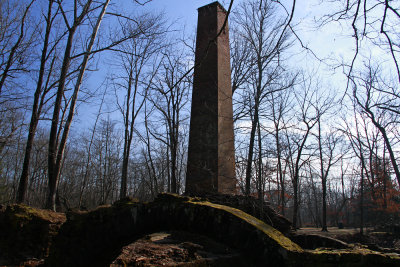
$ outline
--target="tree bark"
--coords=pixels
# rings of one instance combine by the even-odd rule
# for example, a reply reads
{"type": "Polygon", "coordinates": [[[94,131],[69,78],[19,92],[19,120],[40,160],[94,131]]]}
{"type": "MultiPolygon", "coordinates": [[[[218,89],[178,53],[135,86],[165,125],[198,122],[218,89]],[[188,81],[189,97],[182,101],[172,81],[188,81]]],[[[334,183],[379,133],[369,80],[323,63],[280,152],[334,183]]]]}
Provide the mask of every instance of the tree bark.
{"type": "Polygon", "coordinates": [[[280,197],[281,203],[281,214],[284,215],[285,215],[285,187],[283,174],[282,165],[281,152],[281,148],[279,138],[279,124],[277,125],[275,125],[275,141],[277,150],[278,170],[279,180],[281,188],[280,195],[282,196],[280,197]]]}
{"type": "Polygon", "coordinates": [[[41,114],[42,105],[39,104],[40,97],[45,97],[41,95],[42,91],[42,87],[46,62],[48,45],[49,41],[50,32],[52,24],[52,19],[51,17],[53,0],[49,0],[48,10],[46,22],[46,28],[45,35],[41,57],[39,73],[37,85],[35,92],[29,129],[23,164],[22,171],[19,184],[17,196],[17,203],[21,203],[25,202],[26,198],[26,193],[28,184],[29,176],[29,172],[31,153],[33,145],[40,114],[41,114]]]}
{"type": "Polygon", "coordinates": [[[327,215],[326,198],[327,192],[326,177],[324,169],[324,164],[322,150],[321,131],[321,127],[320,116],[318,119],[318,144],[319,148],[320,166],[320,170],[322,186],[322,227],[321,231],[326,232],[328,231],[327,226],[327,221],[326,219],[327,215]]]}
{"type": "Polygon", "coordinates": [[[78,17],[74,17],[74,23],[69,29],[67,44],[65,49],[63,62],[60,77],[54,108],[52,121],[49,142],[48,168],[49,182],[49,192],[47,200],[46,208],[55,210],[55,200],[62,162],[67,139],[74,114],[78,95],[89,58],[91,50],[93,46],[102,20],[110,0],[107,0],[103,5],[103,7],[97,19],[96,25],[93,29],[91,37],[83,59],[70,104],[68,116],[65,123],[61,139],[58,146],[59,119],[59,115],[61,108],[61,102],[64,92],[66,79],[71,59],[72,44],[76,30],[88,13],[92,1],[90,0],[86,2],[81,13],[78,17]]]}
{"type": "Polygon", "coordinates": [[[258,111],[259,110],[255,111],[254,118],[252,122],[250,137],[250,140],[248,152],[247,163],[245,181],[245,195],[248,196],[250,195],[251,178],[252,172],[253,155],[255,136],[256,128],[257,124],[256,115],[258,111]]]}
{"type": "Polygon", "coordinates": [[[300,161],[305,144],[311,129],[313,126],[310,127],[307,123],[307,130],[300,145],[298,149],[297,154],[295,165],[293,181],[294,199],[293,198],[294,204],[294,208],[292,220],[292,224],[294,229],[297,229],[298,225],[297,226],[298,210],[298,203],[299,205],[298,198],[298,190],[299,190],[298,186],[300,170],[300,161]]]}
{"type": "Polygon", "coordinates": [[[399,185],[400,187],[400,171],[398,165],[396,161],[396,158],[392,149],[392,147],[388,138],[385,128],[380,125],[375,119],[375,118],[370,110],[371,119],[373,123],[378,129],[381,133],[384,139],[385,144],[387,149],[389,153],[390,159],[399,185]]]}
{"type": "Polygon", "coordinates": [[[71,58],[70,56],[71,52],[73,39],[76,29],[76,25],[74,25],[69,31],[66,47],[64,53],[64,57],[61,69],[60,77],[55,101],[50,132],[49,140],[48,159],[48,170],[49,188],[46,206],[47,209],[56,210],[55,204],[56,190],[59,176],[59,171],[57,168],[57,146],[58,142],[57,138],[58,132],[59,116],[60,114],[62,97],[64,92],[65,84],[71,58]]]}

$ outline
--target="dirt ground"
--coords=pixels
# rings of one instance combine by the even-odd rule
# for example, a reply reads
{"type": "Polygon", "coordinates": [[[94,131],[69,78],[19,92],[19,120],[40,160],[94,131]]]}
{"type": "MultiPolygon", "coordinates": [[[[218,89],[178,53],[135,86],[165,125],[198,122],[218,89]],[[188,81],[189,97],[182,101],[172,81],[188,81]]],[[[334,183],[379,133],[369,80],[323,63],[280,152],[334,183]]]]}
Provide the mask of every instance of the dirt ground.
{"type": "Polygon", "coordinates": [[[245,266],[245,260],[238,252],[231,249],[206,237],[181,231],[171,231],[169,232],[161,232],[148,235],[122,248],[120,255],[109,265],[113,267],[122,266],[245,266]]]}
{"type": "MultiPolygon", "coordinates": [[[[309,227],[304,227],[306,228],[301,228],[297,230],[298,233],[305,234],[318,234],[334,238],[337,236],[356,234],[360,233],[360,228],[348,228],[340,229],[337,227],[328,227],[328,232],[323,232],[322,233],[321,228],[309,227]]],[[[371,228],[364,228],[364,232],[367,233],[371,232],[374,230],[371,228]]]]}
{"type": "Polygon", "coordinates": [[[333,238],[338,239],[347,243],[352,244],[360,244],[365,245],[373,249],[381,250],[381,248],[393,250],[400,251],[400,236],[393,234],[389,232],[380,232],[376,231],[372,228],[364,228],[364,234],[360,235],[360,228],[348,228],[340,229],[337,227],[328,227],[328,232],[322,232],[320,228],[310,228],[302,228],[295,231],[300,234],[314,234],[321,235],[333,238]]]}

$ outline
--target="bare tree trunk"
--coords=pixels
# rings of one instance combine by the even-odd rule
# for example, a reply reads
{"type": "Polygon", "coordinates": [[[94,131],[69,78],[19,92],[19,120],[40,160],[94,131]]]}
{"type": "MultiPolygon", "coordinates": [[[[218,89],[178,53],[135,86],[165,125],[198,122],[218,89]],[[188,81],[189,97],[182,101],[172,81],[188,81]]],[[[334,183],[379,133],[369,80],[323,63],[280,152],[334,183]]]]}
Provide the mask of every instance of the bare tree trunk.
{"type": "Polygon", "coordinates": [[[149,27],[148,39],[134,40],[130,43],[130,47],[125,47],[121,49],[121,54],[126,63],[121,61],[121,64],[127,72],[127,85],[123,86],[127,90],[125,98],[126,103],[124,105],[125,110],[121,109],[124,119],[124,149],[121,177],[120,199],[126,197],[127,193],[127,180],[128,176],[129,160],[134,129],[136,119],[147,99],[149,88],[156,71],[153,68],[153,70],[148,81],[144,82],[144,77],[142,81],[142,76],[149,59],[156,53],[158,47],[156,47],[155,41],[157,34],[156,32],[159,26],[156,21],[151,20],[147,22],[150,23],[154,26],[149,27]],[[141,102],[138,102],[138,97],[141,86],[143,87],[142,98],[141,102]]]}
{"type": "Polygon", "coordinates": [[[258,194],[260,209],[260,216],[262,216],[264,203],[264,187],[265,185],[263,175],[262,169],[263,171],[262,152],[262,146],[261,133],[260,124],[259,122],[257,127],[258,141],[258,173],[259,187],[258,194]]]}
{"type": "MultiPolygon", "coordinates": [[[[167,160],[167,192],[171,192],[171,172],[170,161],[171,160],[167,160]]],[[[170,145],[168,142],[167,147],[167,158],[169,159],[170,157],[169,158],[170,149],[170,145]]]]}
{"type": "Polygon", "coordinates": [[[125,149],[124,147],[123,161],[122,164],[121,184],[120,193],[120,197],[121,199],[127,196],[127,181],[128,163],[129,163],[128,161],[129,155],[125,149]]]}
{"type": "MultiPolygon", "coordinates": [[[[364,231],[364,167],[362,167],[361,170],[361,186],[360,191],[361,189],[360,196],[360,234],[363,235],[364,231]]],[[[361,164],[364,165],[364,163],[361,164]]]]}
{"type": "MultiPolygon", "coordinates": [[[[133,79],[133,64],[131,64],[129,72],[127,93],[126,100],[126,106],[124,126],[124,146],[123,157],[121,179],[120,197],[121,199],[127,196],[127,176],[129,161],[130,151],[133,134],[133,127],[129,127],[134,125],[134,117],[131,118],[131,122],[129,125],[130,111],[130,103],[132,87],[133,79]]],[[[132,109],[134,114],[135,102],[133,101],[132,105],[133,105],[132,109]]],[[[134,98],[136,95],[136,90],[137,86],[135,86],[134,98]]]]}
{"type": "Polygon", "coordinates": [[[384,196],[383,205],[384,211],[388,210],[387,209],[387,171],[385,155],[386,149],[385,144],[384,146],[382,159],[383,165],[383,178],[382,176],[383,182],[383,198],[384,196]]]}
{"type": "Polygon", "coordinates": [[[48,163],[48,168],[49,190],[47,200],[46,208],[53,210],[56,209],[55,205],[56,189],[58,182],[59,175],[59,171],[57,168],[57,140],[58,130],[59,118],[61,107],[61,102],[64,91],[66,78],[68,71],[71,58],[70,55],[72,47],[73,38],[76,28],[76,26],[69,30],[69,33],[66,47],[65,49],[63,62],[57,91],[56,99],[54,104],[54,108],[50,132],[49,140],[48,163]]]}
{"type": "Polygon", "coordinates": [[[255,119],[255,117],[252,122],[250,137],[250,141],[249,145],[247,161],[246,173],[245,180],[245,195],[248,196],[250,195],[251,178],[252,172],[253,157],[254,143],[256,127],[257,123],[255,119]]]}
{"type": "Polygon", "coordinates": [[[170,135],[171,143],[171,192],[174,193],[178,193],[177,188],[177,176],[176,178],[177,170],[177,141],[175,137],[175,127],[172,128],[173,132],[171,136],[170,135]]]}
{"type": "Polygon", "coordinates": [[[279,139],[279,132],[278,125],[275,125],[275,141],[277,150],[278,170],[279,181],[281,189],[280,194],[281,210],[281,214],[284,215],[285,215],[285,188],[283,172],[282,167],[281,148],[280,142],[279,139]]]}
{"type": "Polygon", "coordinates": [[[87,156],[85,168],[85,172],[82,179],[82,182],[80,190],[79,197],[78,207],[81,208],[82,205],[83,195],[86,187],[89,174],[89,168],[91,160],[91,150],[95,134],[98,121],[100,117],[102,108],[104,101],[106,93],[105,89],[103,95],[96,118],[93,128],[91,137],[88,150],[87,152],[87,156]]]}
{"type": "Polygon", "coordinates": [[[180,175],[178,161],[181,140],[180,136],[181,116],[181,111],[187,102],[188,92],[188,87],[189,79],[182,80],[177,78],[183,76],[187,67],[183,54],[165,53],[161,65],[159,73],[157,76],[153,86],[155,94],[154,97],[149,97],[149,99],[153,105],[162,116],[165,127],[165,134],[161,133],[157,133],[157,130],[151,135],[167,147],[167,166],[168,170],[167,174],[168,182],[168,191],[175,193],[179,193],[180,189],[180,175]]]}
{"type": "MultiPolygon", "coordinates": [[[[157,181],[156,172],[154,165],[153,159],[151,153],[150,137],[148,123],[148,119],[147,121],[148,114],[146,114],[145,117],[146,140],[146,145],[148,158],[149,158],[148,162],[146,162],[148,170],[149,170],[149,175],[151,180],[151,184],[155,186],[153,186],[151,187],[152,197],[155,197],[155,194],[158,193],[158,185],[157,181]]],[[[145,106],[145,111],[146,109],[146,104],[145,106]]]]}
{"type": "Polygon", "coordinates": [[[297,223],[298,215],[298,178],[295,177],[293,181],[293,188],[294,192],[293,199],[293,208],[292,225],[293,229],[296,230],[298,227],[297,223]]]}
{"type": "Polygon", "coordinates": [[[284,34],[286,28],[281,24],[277,24],[271,19],[276,10],[273,2],[262,0],[252,1],[243,2],[240,7],[243,17],[238,16],[238,23],[243,34],[245,41],[250,46],[242,52],[252,60],[249,60],[249,70],[244,71],[244,76],[238,80],[237,72],[238,68],[234,66],[234,82],[239,83],[233,85],[233,90],[247,79],[243,78],[249,75],[250,80],[249,84],[253,89],[249,96],[254,102],[252,103],[254,110],[250,110],[250,114],[252,121],[249,143],[245,180],[245,195],[250,196],[253,159],[254,155],[254,145],[257,126],[260,123],[259,118],[259,112],[262,107],[262,101],[265,96],[271,93],[269,85],[275,81],[278,70],[276,63],[279,59],[279,55],[285,51],[287,47],[288,35],[284,34]]]}
{"type": "Polygon", "coordinates": [[[38,123],[40,114],[41,114],[42,105],[40,105],[39,101],[42,96],[43,99],[42,91],[42,87],[43,81],[47,55],[47,51],[49,42],[50,31],[52,26],[52,19],[51,15],[53,0],[49,0],[48,11],[46,21],[46,29],[42,52],[41,57],[39,73],[37,85],[34,96],[34,100],[33,104],[28,136],[25,152],[24,160],[18,190],[17,199],[17,203],[21,203],[25,202],[26,197],[26,193],[28,182],[31,153],[38,123]]]}
{"type": "Polygon", "coordinates": [[[388,137],[385,127],[382,126],[376,118],[374,113],[370,106],[371,98],[371,91],[370,91],[373,86],[372,84],[375,77],[372,77],[370,72],[370,76],[366,86],[367,91],[365,103],[361,102],[357,95],[357,88],[355,88],[353,92],[353,96],[355,99],[357,103],[368,116],[371,120],[374,125],[379,131],[382,135],[383,139],[389,153],[389,155],[395,174],[397,180],[400,187],[400,171],[393,151],[392,146],[388,137]]]}
{"type": "Polygon", "coordinates": [[[89,0],[85,5],[80,15],[74,18],[74,23],[69,29],[67,44],[64,55],[63,65],[61,71],[59,84],[57,92],[57,96],[54,109],[49,142],[48,168],[49,174],[49,194],[47,200],[46,208],[55,210],[55,195],[60,174],[60,169],[64,154],[65,147],[75,110],[78,95],[89,58],[91,50],[93,46],[102,20],[110,0],[106,0],[100,13],[97,19],[96,25],[93,29],[89,44],[83,58],[80,71],[75,86],[69,109],[68,117],[65,123],[61,140],[57,149],[58,138],[57,137],[59,119],[59,115],[61,107],[61,100],[64,92],[65,84],[71,58],[71,52],[74,35],[77,28],[81,23],[89,11],[89,7],[93,1],[89,0]]]}
{"type": "Polygon", "coordinates": [[[307,128],[306,132],[302,140],[301,144],[298,148],[297,155],[295,163],[293,182],[294,198],[293,197],[294,204],[294,208],[292,220],[292,224],[294,229],[298,227],[297,223],[298,213],[298,204],[299,206],[298,197],[298,193],[299,189],[298,187],[299,183],[300,167],[300,162],[305,144],[312,127],[316,124],[311,125],[310,127],[306,122],[307,128]]]}
{"type": "Polygon", "coordinates": [[[387,134],[385,128],[376,121],[374,116],[372,112],[368,109],[367,112],[369,112],[371,119],[373,123],[378,129],[381,133],[384,139],[385,144],[389,153],[390,159],[399,185],[400,187],[400,171],[397,163],[396,158],[392,149],[392,147],[387,134]]]}
{"type": "Polygon", "coordinates": [[[322,183],[322,230],[320,230],[326,232],[328,231],[327,226],[326,215],[327,217],[326,196],[327,187],[326,182],[326,176],[324,170],[324,164],[322,151],[321,132],[321,125],[320,116],[318,119],[318,144],[319,148],[320,166],[320,172],[322,183]]]}
{"type": "Polygon", "coordinates": [[[363,235],[364,231],[364,172],[368,172],[365,165],[365,161],[363,151],[363,146],[361,140],[360,134],[357,121],[356,122],[357,140],[359,152],[359,158],[361,162],[361,171],[360,176],[361,174],[360,189],[360,216],[360,234],[363,235]]]}

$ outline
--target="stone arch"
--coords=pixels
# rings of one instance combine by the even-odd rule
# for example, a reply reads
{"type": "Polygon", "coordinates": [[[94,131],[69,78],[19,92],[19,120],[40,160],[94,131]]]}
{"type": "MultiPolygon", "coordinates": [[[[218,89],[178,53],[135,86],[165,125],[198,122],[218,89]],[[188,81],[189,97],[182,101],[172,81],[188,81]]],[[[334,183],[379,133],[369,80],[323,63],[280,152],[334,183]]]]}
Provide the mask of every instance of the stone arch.
{"type": "Polygon", "coordinates": [[[144,235],[160,231],[177,230],[182,230],[207,236],[217,241],[239,250],[257,265],[268,266],[283,266],[292,265],[303,251],[300,247],[274,228],[251,216],[237,209],[191,198],[168,194],[161,194],[156,200],[150,203],[141,203],[130,200],[117,202],[112,206],[102,207],[90,212],[79,212],[69,213],[67,222],[63,225],[57,237],[50,250],[50,254],[46,263],[49,266],[103,266],[109,264],[115,257],[122,247],[136,240],[144,235]]]}

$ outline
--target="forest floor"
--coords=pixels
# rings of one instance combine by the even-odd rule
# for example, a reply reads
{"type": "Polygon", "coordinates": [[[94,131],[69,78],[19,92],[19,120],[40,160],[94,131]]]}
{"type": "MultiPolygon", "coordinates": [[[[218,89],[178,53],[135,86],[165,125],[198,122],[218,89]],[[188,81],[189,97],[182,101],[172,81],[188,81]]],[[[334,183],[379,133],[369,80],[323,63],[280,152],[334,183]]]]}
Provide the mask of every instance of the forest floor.
{"type": "Polygon", "coordinates": [[[306,227],[308,228],[301,228],[296,231],[299,234],[314,234],[321,235],[340,240],[350,244],[358,243],[364,245],[366,245],[374,249],[384,248],[398,250],[400,251],[400,235],[395,235],[389,232],[385,232],[375,231],[374,228],[364,228],[364,234],[360,235],[360,228],[348,228],[340,229],[337,227],[328,227],[328,232],[322,232],[320,228],[306,227]]]}
{"type": "MultiPolygon", "coordinates": [[[[330,237],[335,238],[345,235],[347,235],[358,234],[360,230],[359,228],[348,228],[340,229],[337,227],[328,227],[328,231],[327,232],[323,232],[322,233],[321,228],[309,227],[304,227],[306,228],[301,228],[297,230],[298,233],[303,234],[318,234],[330,237]]],[[[373,232],[373,228],[365,228],[364,230],[366,233],[373,232]]]]}
{"type": "Polygon", "coordinates": [[[109,265],[113,267],[120,266],[245,266],[245,258],[239,253],[226,246],[216,242],[204,236],[196,235],[187,232],[179,231],[171,231],[167,232],[154,233],[146,236],[122,248],[120,255],[109,265]]]}

